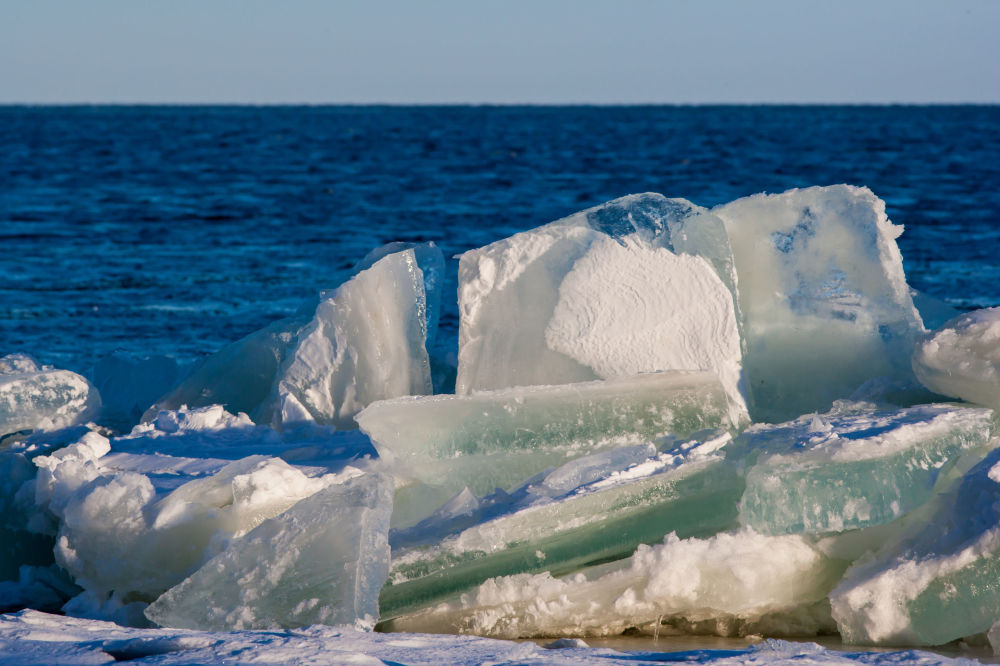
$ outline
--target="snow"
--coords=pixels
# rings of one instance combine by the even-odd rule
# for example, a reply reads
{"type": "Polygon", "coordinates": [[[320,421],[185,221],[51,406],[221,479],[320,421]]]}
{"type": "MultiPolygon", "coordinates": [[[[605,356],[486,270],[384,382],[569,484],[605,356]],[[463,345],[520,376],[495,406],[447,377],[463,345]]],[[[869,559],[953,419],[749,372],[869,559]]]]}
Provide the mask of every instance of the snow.
{"type": "Polygon", "coordinates": [[[583,636],[615,635],[630,627],[644,627],[675,618],[703,622],[738,621],[742,634],[757,633],[765,626],[771,635],[809,635],[825,628],[822,619],[811,617],[811,606],[823,600],[844,566],[824,556],[801,536],[765,537],[749,531],[701,539],[680,539],[672,532],[658,546],[641,545],[627,560],[588,569],[563,578],[554,578],[549,572],[492,578],[456,602],[437,606],[393,621],[393,629],[473,634],[507,638],[564,635],[583,636]]]}
{"type": "Polygon", "coordinates": [[[914,350],[912,361],[913,370],[922,384],[938,393],[959,398],[1000,410],[1000,308],[991,308],[966,313],[950,320],[937,330],[921,338],[914,350]]]}
{"type": "Polygon", "coordinates": [[[679,660],[725,666],[744,664],[775,666],[811,664],[854,664],[923,666],[974,663],[967,659],[955,659],[916,650],[889,652],[847,652],[825,649],[815,644],[767,640],[746,648],[689,650],[684,652],[636,651],[626,652],[605,648],[563,647],[548,649],[529,642],[520,643],[470,636],[371,633],[344,627],[315,626],[279,631],[206,632],[172,629],[130,629],[106,622],[62,617],[34,611],[0,616],[0,660],[12,666],[75,664],[105,664],[124,660],[138,664],[282,663],[287,664],[452,664],[459,666],[488,664],[561,665],[601,666],[653,664],[679,660]]]}

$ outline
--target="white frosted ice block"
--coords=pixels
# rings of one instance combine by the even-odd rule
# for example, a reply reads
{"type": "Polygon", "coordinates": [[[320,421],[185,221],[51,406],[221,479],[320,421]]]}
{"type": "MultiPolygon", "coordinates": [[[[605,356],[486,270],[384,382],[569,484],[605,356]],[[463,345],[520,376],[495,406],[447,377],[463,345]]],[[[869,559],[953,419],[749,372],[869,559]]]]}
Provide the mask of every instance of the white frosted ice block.
{"type": "Polygon", "coordinates": [[[147,607],[146,616],[157,625],[215,630],[267,629],[281,627],[301,627],[316,624],[359,624],[371,628],[378,617],[378,594],[389,568],[388,524],[392,503],[392,479],[379,474],[366,474],[344,484],[331,486],[302,500],[280,516],[265,521],[147,607]]]}
{"type": "Polygon", "coordinates": [[[32,358],[23,354],[13,354],[0,358],[0,436],[26,430],[53,430],[84,422],[96,416],[101,406],[99,392],[84,377],[67,370],[60,370],[38,365],[32,358]]]}
{"type": "Polygon", "coordinates": [[[659,543],[671,531],[682,537],[713,535],[737,525],[737,504],[743,489],[742,477],[716,452],[731,438],[726,433],[715,440],[685,442],[659,454],[652,444],[611,449],[571,461],[509,494],[500,492],[478,502],[467,489],[428,519],[408,529],[395,531],[392,538],[393,560],[389,582],[381,592],[382,615],[392,617],[435,604],[497,576],[547,571],[560,576],[596,563],[627,557],[641,544],[659,543]]]}
{"type": "Polygon", "coordinates": [[[920,527],[916,533],[855,564],[830,596],[834,617],[846,642],[863,644],[912,645],[939,645],[967,636],[988,631],[997,620],[1000,604],[1000,482],[1000,449],[996,449],[966,474],[955,491],[942,499],[943,508],[920,527]]]}
{"type": "Polygon", "coordinates": [[[50,515],[55,523],[47,528],[56,535],[55,558],[85,592],[66,609],[126,621],[141,614],[141,607],[183,579],[216,554],[267,519],[275,517],[300,500],[361,472],[350,467],[338,475],[292,466],[277,458],[251,456],[234,462],[186,459],[138,454],[110,454],[110,441],[91,431],[75,443],[33,460],[39,470],[34,489],[35,502],[44,513],[28,526],[42,532],[48,527],[41,519],[50,515]],[[162,476],[181,477],[173,483],[162,483],[162,476]]]}
{"type": "Polygon", "coordinates": [[[461,255],[459,274],[460,342],[456,393],[518,386],[559,384],[669,370],[710,370],[718,373],[733,403],[734,421],[746,410],[741,379],[741,347],[734,294],[736,287],[731,254],[721,220],[686,201],[649,193],[624,197],[461,255]]]}
{"type": "Polygon", "coordinates": [[[868,379],[881,376],[912,379],[908,356],[915,337],[923,328],[906,282],[896,239],[903,229],[887,220],[884,202],[865,188],[839,185],[792,190],[778,195],[754,195],[711,210],[725,222],[738,273],[739,301],[747,347],[743,365],[751,401],[750,412],[755,421],[780,422],[808,412],[827,409],[835,399],[847,397],[868,379]]]}
{"type": "Polygon", "coordinates": [[[283,427],[312,422],[344,428],[355,428],[354,415],[373,401],[400,396],[432,393],[430,366],[425,344],[427,335],[426,308],[422,273],[412,248],[387,255],[356,275],[318,305],[313,320],[300,331],[296,342],[277,376],[274,389],[272,422],[283,427]]]}
{"type": "Polygon", "coordinates": [[[993,431],[991,410],[950,405],[923,405],[897,410],[879,410],[866,403],[840,403],[830,413],[805,415],[793,421],[777,425],[754,425],[742,434],[734,449],[742,449],[752,463],[746,475],[746,490],[740,504],[740,523],[764,534],[840,532],[888,523],[928,501],[937,481],[962,455],[988,446],[993,431]]]}
{"type": "Polygon", "coordinates": [[[921,338],[913,350],[912,367],[919,381],[928,388],[940,394],[959,398],[1000,410],[1000,308],[991,308],[966,313],[948,321],[939,329],[921,338]]]}
{"type": "Polygon", "coordinates": [[[685,436],[703,429],[729,426],[727,397],[715,374],[700,372],[665,372],[620,379],[554,386],[527,387],[478,392],[467,396],[445,395],[403,398],[374,403],[356,417],[363,431],[368,434],[393,474],[442,489],[436,504],[468,487],[479,497],[499,488],[510,489],[547,467],[612,447],[641,444],[666,435],[685,436]]]}
{"type": "Polygon", "coordinates": [[[629,559],[557,579],[550,572],[492,578],[461,598],[392,621],[392,629],[404,631],[468,633],[499,637],[619,635],[627,628],[635,627],[657,632],[659,622],[678,620],[691,625],[698,623],[702,632],[740,635],[763,630],[771,634],[802,635],[826,629],[823,616],[814,609],[843,572],[844,564],[823,555],[802,536],[767,537],[748,532],[717,535],[707,539],[681,539],[671,533],[657,545],[639,547],[629,559]]]}

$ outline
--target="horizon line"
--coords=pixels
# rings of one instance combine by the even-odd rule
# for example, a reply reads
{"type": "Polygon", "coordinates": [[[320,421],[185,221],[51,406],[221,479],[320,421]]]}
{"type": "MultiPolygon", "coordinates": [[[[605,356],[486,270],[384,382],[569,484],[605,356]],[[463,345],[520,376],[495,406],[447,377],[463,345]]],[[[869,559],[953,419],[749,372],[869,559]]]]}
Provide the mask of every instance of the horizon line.
{"type": "Polygon", "coordinates": [[[271,102],[217,101],[49,101],[45,102],[27,101],[0,101],[0,107],[360,107],[429,107],[475,107],[522,108],[527,107],[554,108],[603,107],[609,108],[688,107],[736,107],[759,106],[788,107],[917,107],[1000,106],[1000,100],[990,101],[858,101],[845,102],[825,101],[715,101],[693,102],[439,102],[382,102],[376,101],[354,102],[303,102],[291,101],[271,102]]]}

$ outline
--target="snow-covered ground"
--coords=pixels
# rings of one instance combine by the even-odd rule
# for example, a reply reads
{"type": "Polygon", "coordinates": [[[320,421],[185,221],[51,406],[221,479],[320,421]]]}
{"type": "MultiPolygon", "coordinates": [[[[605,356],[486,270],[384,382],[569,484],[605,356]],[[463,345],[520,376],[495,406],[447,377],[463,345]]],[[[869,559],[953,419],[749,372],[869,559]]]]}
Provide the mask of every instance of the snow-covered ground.
{"type": "Polygon", "coordinates": [[[470,636],[367,632],[346,628],[319,626],[277,631],[200,632],[190,630],[125,628],[108,622],[70,618],[31,611],[0,616],[0,662],[11,666],[112,663],[118,661],[140,664],[234,664],[270,663],[293,665],[345,664],[470,665],[531,664],[611,666],[670,662],[809,666],[816,664],[930,665],[974,663],[965,658],[951,658],[925,651],[911,650],[888,652],[830,650],[813,643],[767,640],[743,649],[702,649],[679,651],[629,650],[589,647],[582,640],[565,639],[544,643],[504,641],[470,636]]]}

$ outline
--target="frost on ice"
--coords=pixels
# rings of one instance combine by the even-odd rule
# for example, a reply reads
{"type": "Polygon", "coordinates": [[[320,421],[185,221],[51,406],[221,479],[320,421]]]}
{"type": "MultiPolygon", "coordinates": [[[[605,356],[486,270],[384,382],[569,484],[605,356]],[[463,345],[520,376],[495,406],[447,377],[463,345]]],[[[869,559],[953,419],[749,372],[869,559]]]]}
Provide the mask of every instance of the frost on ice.
{"type": "Polygon", "coordinates": [[[913,369],[921,383],[938,393],[959,398],[1000,410],[1000,308],[992,308],[965,313],[949,321],[936,331],[923,337],[915,347],[912,361],[913,369]]]}
{"type": "Polygon", "coordinates": [[[732,402],[733,421],[739,421],[746,408],[741,379],[741,351],[734,297],[735,275],[722,221],[690,202],[643,193],[622,198],[463,254],[459,271],[460,346],[456,392],[534,385],[560,384],[670,370],[705,370],[717,372],[732,402]]]}
{"type": "Polygon", "coordinates": [[[984,454],[992,433],[991,410],[940,405],[921,405],[899,410],[877,409],[868,404],[841,402],[830,413],[806,415],[785,424],[752,426],[740,436],[739,444],[753,463],[746,474],[746,489],[739,508],[742,524],[767,534],[839,532],[887,523],[928,501],[936,482],[968,451],[984,454]]]}
{"type": "Polygon", "coordinates": [[[952,496],[925,522],[913,528],[910,533],[883,548],[876,558],[855,563],[830,598],[841,635],[849,642],[867,644],[905,644],[936,645],[989,630],[998,619],[1000,592],[997,582],[1000,577],[1000,448],[987,456],[963,478],[952,496]]]}
{"type": "Polygon", "coordinates": [[[884,202],[864,188],[841,185],[789,191],[778,195],[755,195],[715,208],[712,212],[724,221],[735,260],[746,347],[744,363],[754,420],[783,421],[804,413],[827,409],[835,399],[846,397],[869,379],[881,376],[910,380],[909,350],[922,325],[905,280],[900,253],[895,240],[903,230],[887,219],[884,202]]]}

